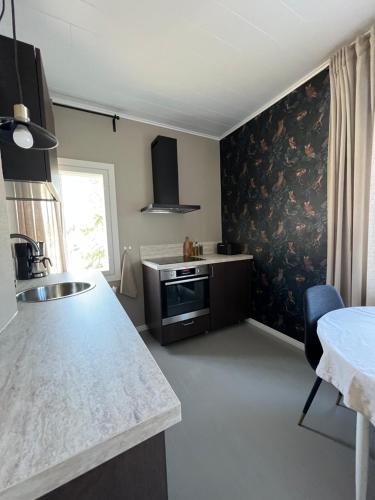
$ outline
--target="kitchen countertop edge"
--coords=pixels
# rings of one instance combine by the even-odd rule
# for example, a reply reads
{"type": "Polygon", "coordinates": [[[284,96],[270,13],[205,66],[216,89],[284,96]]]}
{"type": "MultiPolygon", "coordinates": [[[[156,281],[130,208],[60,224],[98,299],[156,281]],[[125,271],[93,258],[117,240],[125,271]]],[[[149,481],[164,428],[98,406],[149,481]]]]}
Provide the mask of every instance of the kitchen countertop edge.
{"type": "Polygon", "coordinates": [[[253,256],[249,254],[223,255],[225,254],[209,254],[201,256],[203,260],[199,260],[191,262],[187,262],[172,264],[158,264],[152,261],[152,258],[142,260],[142,264],[155,270],[172,269],[189,268],[204,265],[216,264],[220,263],[240,261],[247,260],[253,260],[253,256]]]}
{"type": "Polygon", "coordinates": [[[30,498],[37,499],[93,469],[138,445],[164,431],[181,421],[181,403],[175,407],[168,410],[167,412],[154,417],[130,430],[114,436],[110,439],[96,445],[36,475],[31,477],[20,483],[11,486],[0,493],[0,499],[24,500],[26,498],[30,498]]]}

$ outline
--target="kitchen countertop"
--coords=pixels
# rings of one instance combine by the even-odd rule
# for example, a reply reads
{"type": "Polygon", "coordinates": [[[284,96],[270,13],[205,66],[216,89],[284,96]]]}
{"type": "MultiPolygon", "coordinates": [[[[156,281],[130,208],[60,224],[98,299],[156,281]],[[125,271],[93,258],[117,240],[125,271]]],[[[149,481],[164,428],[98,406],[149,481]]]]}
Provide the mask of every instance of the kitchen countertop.
{"type": "Polygon", "coordinates": [[[158,264],[152,261],[152,258],[142,260],[142,263],[147,266],[156,270],[171,269],[175,269],[195,267],[201,265],[205,265],[221,263],[236,261],[249,260],[253,259],[253,255],[243,254],[232,255],[214,254],[207,254],[200,257],[204,260],[200,260],[191,262],[187,262],[172,264],[158,264]]]}
{"type": "Polygon", "coordinates": [[[30,500],[48,492],[174,425],[181,420],[181,404],[116,297],[100,272],[75,274],[65,273],[20,283],[19,290],[51,282],[88,280],[97,284],[94,289],[76,296],[42,303],[19,303],[19,313],[12,322],[0,335],[0,500],[30,500]]]}

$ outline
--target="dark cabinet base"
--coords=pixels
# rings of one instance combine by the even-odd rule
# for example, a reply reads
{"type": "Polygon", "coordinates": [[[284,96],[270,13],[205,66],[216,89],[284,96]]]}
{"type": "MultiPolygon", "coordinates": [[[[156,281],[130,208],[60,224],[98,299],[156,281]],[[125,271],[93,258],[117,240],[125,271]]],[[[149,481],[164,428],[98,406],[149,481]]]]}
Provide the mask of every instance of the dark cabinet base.
{"type": "Polygon", "coordinates": [[[173,342],[199,334],[208,331],[210,326],[210,322],[209,315],[206,315],[176,323],[161,327],[161,345],[167,345],[173,342]]]}
{"type": "Polygon", "coordinates": [[[62,486],[39,498],[39,500],[167,500],[168,496],[167,489],[165,446],[164,433],[160,433],[135,447],[93,469],[62,486]]]}
{"type": "Polygon", "coordinates": [[[209,304],[210,314],[170,325],[162,326],[162,300],[159,271],[143,264],[144,302],[146,323],[151,334],[158,340],[161,345],[166,345],[211,330],[215,330],[239,323],[250,316],[251,290],[250,286],[251,276],[251,261],[246,259],[215,264],[210,264],[209,293],[209,304]]]}
{"type": "Polygon", "coordinates": [[[250,293],[251,269],[249,260],[243,260],[214,264],[211,267],[210,292],[211,329],[214,330],[230,326],[244,320],[250,316],[250,293]]]}

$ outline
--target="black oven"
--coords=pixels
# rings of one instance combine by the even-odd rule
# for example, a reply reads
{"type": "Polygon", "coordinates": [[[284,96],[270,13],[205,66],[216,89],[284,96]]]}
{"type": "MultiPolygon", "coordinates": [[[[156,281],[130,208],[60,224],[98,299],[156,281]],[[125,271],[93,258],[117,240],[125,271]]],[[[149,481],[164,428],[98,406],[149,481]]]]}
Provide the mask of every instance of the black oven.
{"type": "Polygon", "coordinates": [[[162,308],[162,324],[166,325],[209,314],[209,286],[208,265],[202,265],[188,268],[161,270],[160,273],[162,308]]]}

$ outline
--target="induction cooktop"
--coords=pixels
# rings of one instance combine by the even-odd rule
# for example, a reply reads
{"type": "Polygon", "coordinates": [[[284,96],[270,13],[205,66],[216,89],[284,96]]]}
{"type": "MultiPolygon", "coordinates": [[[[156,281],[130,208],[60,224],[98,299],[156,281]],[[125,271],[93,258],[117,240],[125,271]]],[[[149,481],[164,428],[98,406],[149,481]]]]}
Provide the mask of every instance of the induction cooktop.
{"type": "Polygon", "coordinates": [[[182,263],[186,262],[187,263],[188,263],[205,260],[204,258],[198,257],[189,257],[179,256],[176,256],[172,257],[166,257],[154,258],[146,259],[156,264],[163,265],[182,263]]]}

